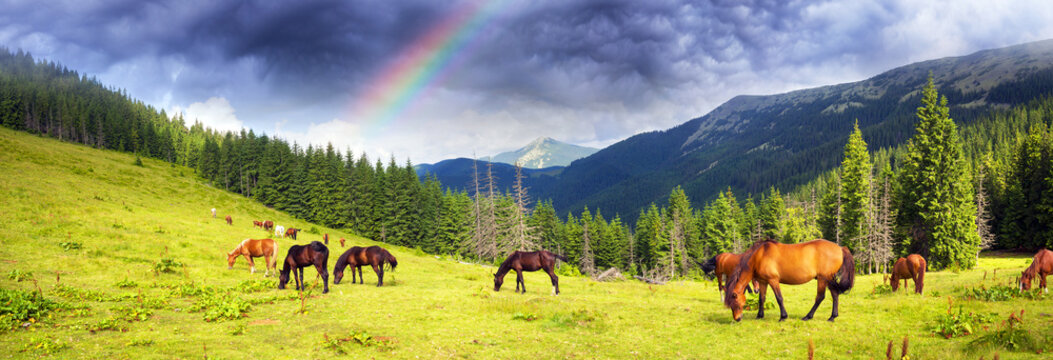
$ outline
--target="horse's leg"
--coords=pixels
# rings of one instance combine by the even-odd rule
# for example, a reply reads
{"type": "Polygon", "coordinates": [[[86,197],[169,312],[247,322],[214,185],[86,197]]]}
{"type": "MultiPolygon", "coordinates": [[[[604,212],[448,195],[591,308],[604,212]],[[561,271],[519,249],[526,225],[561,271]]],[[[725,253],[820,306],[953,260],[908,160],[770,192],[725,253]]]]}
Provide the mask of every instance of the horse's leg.
{"type": "Polygon", "coordinates": [[[809,312],[802,320],[809,320],[813,317],[816,310],[821,303],[825,297],[825,293],[827,285],[827,280],[821,277],[817,277],[817,294],[815,299],[815,303],[809,312]]]}
{"type": "Polygon", "coordinates": [[[839,314],[838,313],[839,293],[832,288],[831,287],[830,291],[832,298],[832,312],[830,317],[827,321],[833,322],[835,318],[837,318],[839,314]]]}
{"type": "Polygon", "coordinates": [[[1043,292],[1048,294],[1048,291],[1046,277],[1049,275],[1047,274],[1044,275],[1040,273],[1040,286],[1043,290],[1043,292]]]}
{"type": "Polygon", "coordinates": [[[371,264],[371,266],[374,271],[378,277],[378,282],[377,286],[379,287],[382,286],[383,282],[383,265],[378,266],[377,264],[371,264]]]}
{"type": "MultiPolygon", "coordinates": [[[[765,283],[761,283],[758,290],[759,297],[758,306],[758,311],[757,318],[759,319],[764,318],[764,304],[766,300],[767,284],[765,283]]],[[[742,296],[745,296],[745,292],[744,292],[742,296]]]]}
{"type": "Polygon", "coordinates": [[[300,289],[302,290],[306,290],[305,286],[305,282],[306,280],[304,276],[304,267],[300,267],[296,270],[298,270],[300,285],[300,289]]]}
{"type": "Polygon", "coordinates": [[[557,275],[554,273],[554,269],[551,267],[547,268],[546,267],[546,271],[550,276],[551,281],[554,288],[555,294],[555,295],[559,295],[558,279],[557,275]]]}
{"type": "Polygon", "coordinates": [[[316,270],[320,274],[323,281],[323,294],[328,292],[328,273],[324,265],[322,264],[317,264],[316,262],[315,266],[316,270]]]}
{"type": "Polygon", "coordinates": [[[244,255],[250,265],[250,274],[254,274],[255,271],[254,262],[252,259],[252,257],[248,255],[244,255]]]}
{"type": "MultiPolygon", "coordinates": [[[[785,309],[781,292],[781,289],[777,281],[772,281],[770,284],[772,291],[776,298],[778,304],[780,308],[780,317],[779,321],[784,321],[788,316],[787,312],[785,309]]],[[[760,305],[763,307],[763,304],[760,305]]]]}
{"type": "Polygon", "coordinates": [[[364,284],[364,277],[361,270],[362,266],[361,265],[357,265],[356,267],[358,274],[359,285],[360,284],[364,284]]]}
{"type": "Polygon", "coordinates": [[[522,292],[524,295],[526,291],[525,288],[525,284],[522,271],[517,270],[517,284],[517,288],[519,287],[518,285],[522,283],[522,292]]]}

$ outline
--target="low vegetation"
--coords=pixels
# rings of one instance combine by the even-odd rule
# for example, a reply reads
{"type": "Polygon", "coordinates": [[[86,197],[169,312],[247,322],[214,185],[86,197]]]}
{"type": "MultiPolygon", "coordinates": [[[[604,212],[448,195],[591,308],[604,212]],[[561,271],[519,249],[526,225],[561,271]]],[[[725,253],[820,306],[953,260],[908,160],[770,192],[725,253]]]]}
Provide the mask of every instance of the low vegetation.
{"type": "MultiPolygon", "coordinates": [[[[355,246],[379,244],[344,231],[310,224],[201,183],[191,170],[143,157],[144,167],[135,166],[131,155],[67,144],[0,128],[0,172],[20,175],[1,177],[0,218],[0,260],[9,276],[0,276],[0,317],[4,317],[0,352],[18,357],[100,358],[246,358],[310,358],[328,358],[341,353],[354,358],[517,358],[529,353],[544,358],[807,358],[809,340],[814,338],[814,358],[883,358],[889,341],[910,337],[910,359],[993,358],[1043,359],[1053,347],[1044,334],[1053,334],[1049,313],[1053,299],[1036,295],[991,302],[968,297],[966,288],[1012,286],[1011,275],[1023,270],[1029,258],[1018,254],[984,254],[972,270],[927,273],[924,296],[905,291],[870,296],[870,290],[883,283],[880,275],[858,276],[855,289],[842,297],[837,322],[797,320],[812,306],[816,285],[782,286],[790,319],[780,323],[773,315],[759,321],[748,312],[741,323],[733,323],[729,309],[724,308],[714,282],[674,280],[659,286],[636,281],[596,282],[583,277],[560,275],[561,296],[552,296],[546,273],[524,273],[529,293],[516,295],[510,287],[494,293],[491,266],[472,264],[384,244],[399,260],[398,270],[385,273],[397,286],[376,287],[373,272],[365,271],[366,285],[331,284],[331,293],[322,295],[320,280],[307,268],[307,291],[276,290],[276,278],[250,272],[243,259],[228,271],[224,254],[243,239],[269,236],[251,225],[251,219],[269,219],[288,227],[312,228],[355,246]],[[944,338],[929,328],[948,312],[947,296],[952,297],[954,314],[1028,314],[1003,336],[995,323],[973,325],[969,335],[944,338]],[[1015,339],[1018,330],[1035,335],[1035,345],[1010,348],[997,339],[1015,339]],[[81,249],[69,251],[58,244],[75,241],[81,249]],[[227,213],[236,220],[232,227],[222,220],[227,213]],[[969,345],[993,333],[995,340],[969,345]],[[172,272],[159,271],[167,258],[172,272]],[[221,215],[214,219],[208,212],[214,206],[221,215]]],[[[320,235],[304,232],[298,240],[278,239],[282,255],[289,246],[321,239],[320,235]]],[[[816,313],[830,312],[829,297],[816,313]]],[[[341,253],[340,245],[330,240],[331,253],[341,253]]]]}

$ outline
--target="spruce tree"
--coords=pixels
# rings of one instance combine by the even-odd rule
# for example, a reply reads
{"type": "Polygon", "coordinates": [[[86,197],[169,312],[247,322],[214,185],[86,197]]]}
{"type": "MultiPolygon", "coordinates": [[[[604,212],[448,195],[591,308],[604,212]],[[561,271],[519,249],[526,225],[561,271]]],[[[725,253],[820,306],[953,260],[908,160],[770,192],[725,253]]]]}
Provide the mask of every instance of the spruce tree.
{"type": "Polygon", "coordinates": [[[866,247],[862,244],[865,234],[866,210],[869,205],[869,196],[872,166],[866,143],[863,139],[857,121],[846,145],[844,151],[844,159],[841,166],[841,181],[840,202],[842,209],[841,213],[842,243],[854,252],[864,249],[866,247]]]}
{"type": "Polygon", "coordinates": [[[957,127],[949,116],[946,97],[939,98],[931,74],[922,92],[922,106],[917,109],[918,122],[915,135],[908,141],[907,150],[899,176],[899,202],[901,209],[896,224],[905,234],[903,247],[913,253],[921,253],[936,270],[954,265],[969,269],[974,266],[980,240],[976,231],[976,215],[969,170],[964,159],[957,127]]]}

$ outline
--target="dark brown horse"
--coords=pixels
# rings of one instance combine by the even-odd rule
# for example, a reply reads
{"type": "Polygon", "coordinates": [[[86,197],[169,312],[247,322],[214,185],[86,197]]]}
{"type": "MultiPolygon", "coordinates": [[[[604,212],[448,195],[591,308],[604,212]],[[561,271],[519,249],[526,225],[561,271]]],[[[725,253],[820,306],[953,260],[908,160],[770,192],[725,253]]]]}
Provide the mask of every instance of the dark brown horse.
{"type": "Polygon", "coordinates": [[[280,273],[278,289],[284,289],[289,279],[289,272],[292,271],[296,282],[296,289],[300,290],[304,288],[303,268],[314,264],[314,266],[323,280],[324,289],[323,293],[328,293],[328,275],[327,268],[328,250],[326,246],[320,242],[314,241],[307,245],[294,245],[289,248],[284,265],[280,273]]]}
{"type": "Polygon", "coordinates": [[[228,225],[232,225],[233,221],[232,222],[232,217],[229,215],[228,214],[225,218],[225,220],[228,225]]]}
{"type": "MultiPolygon", "coordinates": [[[[721,253],[701,264],[701,269],[706,273],[712,273],[717,278],[718,284],[718,291],[722,292],[726,291],[724,284],[722,283],[723,279],[731,274],[740,261],[741,254],[727,253],[721,253]]],[[[755,291],[747,284],[746,291],[752,293],[755,291]]],[[[758,284],[756,280],[752,282],[753,288],[757,288],[758,284]]]]}
{"type": "Polygon", "coordinates": [[[277,242],[272,239],[245,239],[233,250],[227,254],[228,269],[232,269],[233,265],[239,256],[244,256],[250,265],[251,273],[255,271],[253,257],[265,257],[265,268],[266,266],[265,276],[269,276],[269,272],[272,268],[277,271],[276,260],[278,252],[278,247],[277,242]]]}
{"type": "Polygon", "coordinates": [[[329,237],[328,233],[324,233],[323,236],[324,244],[328,245],[329,241],[329,237]]]}
{"type": "Polygon", "coordinates": [[[351,267],[352,278],[352,284],[355,284],[355,273],[357,269],[359,283],[364,284],[364,277],[362,276],[361,267],[365,265],[370,265],[378,277],[378,287],[383,285],[384,264],[388,263],[393,271],[398,265],[396,258],[385,249],[378,246],[372,246],[364,248],[355,246],[344,252],[338,259],[333,270],[334,280],[334,284],[339,284],[343,278],[345,268],[351,267]]]}
{"type": "Polygon", "coordinates": [[[269,220],[267,220],[263,222],[263,229],[268,231],[273,230],[274,226],[274,225],[273,221],[269,220]]]}
{"type": "MultiPolygon", "coordinates": [[[[744,253],[739,264],[727,280],[729,289],[725,296],[725,304],[731,308],[734,321],[740,321],[745,300],[744,289],[751,280],[755,279],[759,280],[759,303],[764,305],[767,287],[771,286],[781,312],[780,321],[785,320],[788,316],[783,303],[780,284],[798,285],[809,282],[814,279],[818,281],[817,294],[814,305],[809,312],[802,320],[810,320],[825,296],[825,290],[829,286],[833,304],[832,314],[828,320],[833,321],[838,315],[838,295],[848,291],[854,286],[854,260],[849,250],[829,241],[820,239],[798,244],[784,244],[769,240],[757,243],[744,253]]],[[[759,306],[757,318],[764,318],[764,306],[759,306]]]]}
{"type": "Polygon", "coordinates": [[[511,270],[515,270],[517,274],[516,285],[516,292],[520,292],[520,285],[522,285],[522,293],[525,293],[525,284],[523,278],[522,272],[527,271],[531,272],[543,269],[547,272],[550,277],[556,295],[560,294],[558,283],[558,276],[554,273],[555,259],[567,261],[566,257],[542,250],[541,251],[527,252],[516,251],[510,255],[500,266],[494,276],[494,291],[499,291],[502,285],[505,275],[511,270]]]}
{"type": "Polygon", "coordinates": [[[301,229],[292,228],[288,228],[285,232],[285,237],[290,237],[295,240],[297,239],[297,234],[300,230],[301,229]]]}
{"type": "Polygon", "coordinates": [[[1040,279],[1040,287],[1043,291],[1048,292],[1046,277],[1053,272],[1053,251],[1046,249],[1042,249],[1037,252],[1030,266],[1022,272],[1019,284],[1022,291],[1031,289],[1032,280],[1037,277],[1040,279]]]}
{"type": "Polygon", "coordinates": [[[903,280],[903,286],[906,287],[908,278],[915,282],[915,293],[922,294],[924,283],[924,277],[927,266],[926,260],[920,254],[912,254],[904,258],[899,258],[894,265],[892,273],[891,282],[892,291],[898,291],[900,280],[903,280]]]}

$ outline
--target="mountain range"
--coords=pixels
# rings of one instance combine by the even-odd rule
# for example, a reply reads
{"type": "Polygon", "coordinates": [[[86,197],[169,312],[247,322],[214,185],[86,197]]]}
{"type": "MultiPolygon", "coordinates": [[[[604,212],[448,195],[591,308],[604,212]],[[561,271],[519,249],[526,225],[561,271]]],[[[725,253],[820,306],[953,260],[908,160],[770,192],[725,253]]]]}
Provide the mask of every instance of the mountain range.
{"type": "MultiPolygon", "coordinates": [[[[738,95],[707,114],[666,130],[637,134],[574,162],[565,168],[533,173],[525,181],[534,199],[551,199],[559,213],[577,212],[585,207],[632,220],[648,203],[663,203],[673,187],[682,186],[696,206],[713,199],[718,191],[729,188],[742,197],[747,193],[757,194],[773,187],[788,191],[839,165],[842,151],[848,135],[857,121],[871,150],[893,147],[904,143],[912,135],[922,86],[932,75],[940,93],[948,99],[952,118],[961,125],[970,123],[982,114],[1049,95],[1053,90],[1053,39],[979,52],[968,55],[920,62],[893,69],[862,81],[806,89],[773,95],[738,95]]],[[[471,164],[459,161],[431,171],[448,187],[462,188],[463,181],[446,182],[446,171],[464,174],[471,164]]],[[[511,179],[503,178],[498,184],[508,189],[511,179]]]]}
{"type": "Polygon", "coordinates": [[[493,157],[492,162],[511,164],[518,164],[525,168],[537,169],[556,166],[566,166],[575,160],[586,157],[598,151],[599,149],[581,146],[558,141],[548,137],[541,137],[517,150],[501,153],[493,157]]]}

